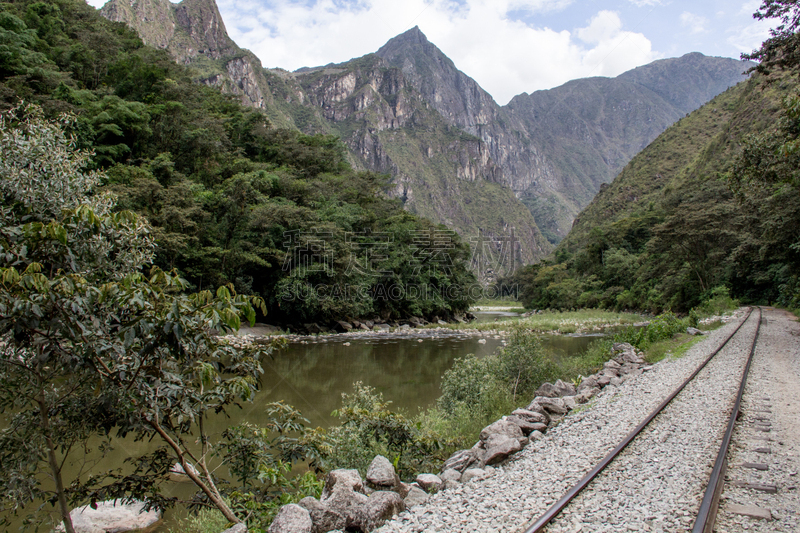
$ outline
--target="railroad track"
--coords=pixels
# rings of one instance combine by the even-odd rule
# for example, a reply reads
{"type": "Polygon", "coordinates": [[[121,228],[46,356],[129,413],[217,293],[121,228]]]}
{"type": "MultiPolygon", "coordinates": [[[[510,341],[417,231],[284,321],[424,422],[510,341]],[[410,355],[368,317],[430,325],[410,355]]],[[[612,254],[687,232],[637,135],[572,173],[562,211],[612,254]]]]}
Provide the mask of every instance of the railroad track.
{"type": "Polygon", "coordinates": [[[681,493],[683,507],[696,505],[699,509],[695,517],[685,513],[680,518],[681,529],[699,533],[712,532],[724,478],[727,453],[760,330],[762,312],[760,308],[755,311],[751,309],[739,325],[704,361],[697,369],[591,470],[544,513],[527,526],[524,533],[538,533],[544,531],[582,531],[580,524],[588,512],[601,520],[608,519],[608,530],[616,531],[617,525],[623,525],[625,519],[603,509],[618,501],[634,499],[649,491],[649,503],[635,508],[641,516],[640,524],[647,524],[648,516],[669,506],[671,495],[681,493]],[[725,415],[719,419],[724,427],[703,427],[704,422],[687,432],[686,428],[697,422],[692,413],[705,409],[725,409],[725,415]],[[705,471],[695,474],[685,486],[669,486],[672,479],[686,479],[680,473],[693,468],[705,471]],[[712,452],[716,459],[710,473],[705,472],[712,452]],[[657,457],[656,449],[672,451],[665,457],[657,457]],[[659,502],[659,492],[663,487],[664,502],[659,502]],[[689,433],[681,438],[673,438],[676,433],[689,433]]]}

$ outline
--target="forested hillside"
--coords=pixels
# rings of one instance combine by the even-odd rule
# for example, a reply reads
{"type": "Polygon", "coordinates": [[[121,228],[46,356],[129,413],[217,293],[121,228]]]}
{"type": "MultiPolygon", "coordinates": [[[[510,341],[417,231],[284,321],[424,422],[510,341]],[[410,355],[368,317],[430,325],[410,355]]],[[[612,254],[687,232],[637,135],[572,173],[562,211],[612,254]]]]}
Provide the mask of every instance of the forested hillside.
{"type": "Polygon", "coordinates": [[[455,233],[403,210],[400,201],[386,199],[387,179],[375,173],[354,171],[346,161],[345,148],[335,136],[306,134],[273,127],[261,110],[246,107],[217,89],[193,82],[194,72],[174,62],[167,52],[148,47],[125,25],[106,20],[81,0],[32,1],[17,0],[0,4],[0,99],[5,110],[24,100],[41,106],[49,117],[69,112],[77,117],[71,132],[80,147],[94,151],[93,165],[107,174],[106,188],[118,194],[119,206],[144,214],[154,227],[157,249],[156,263],[166,269],[176,269],[199,289],[231,284],[241,293],[260,295],[266,300],[271,320],[299,322],[325,321],[364,316],[447,316],[464,312],[469,304],[468,288],[474,279],[467,269],[468,248],[455,233]]]}
{"type": "Polygon", "coordinates": [[[612,183],[604,187],[577,219],[571,232],[548,260],[519,272],[515,280],[520,283],[525,304],[537,308],[595,307],[687,311],[714,295],[726,291],[747,302],[791,304],[797,290],[797,274],[800,261],[797,244],[800,215],[796,183],[785,170],[782,176],[769,175],[786,155],[779,157],[783,138],[791,139],[797,128],[797,80],[788,73],[774,72],[771,76],[757,75],[747,82],[730,89],[666,130],[624,168],[612,183]],[[758,159],[748,155],[754,150],[760,154],[758,159]]]}

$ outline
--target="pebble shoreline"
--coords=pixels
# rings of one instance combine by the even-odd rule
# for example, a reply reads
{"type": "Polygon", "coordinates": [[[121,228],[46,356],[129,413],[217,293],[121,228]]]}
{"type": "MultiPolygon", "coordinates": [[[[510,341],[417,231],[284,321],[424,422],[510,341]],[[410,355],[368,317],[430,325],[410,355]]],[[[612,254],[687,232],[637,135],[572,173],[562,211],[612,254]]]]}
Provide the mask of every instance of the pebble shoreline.
{"type": "MultiPolygon", "coordinates": [[[[529,445],[510,460],[494,469],[494,474],[489,478],[456,486],[432,496],[427,503],[410,508],[376,531],[383,532],[459,531],[470,532],[523,531],[529,522],[542,513],[601,459],[705,359],[737,325],[738,320],[711,332],[705,340],[692,347],[679,359],[664,360],[647,372],[616,387],[608,386],[589,404],[574,411],[557,426],[549,429],[544,438],[529,445]]],[[[634,518],[630,524],[624,520],[629,506],[620,504],[612,509],[604,502],[595,513],[572,513],[550,527],[550,531],[677,531],[692,527],[688,519],[700,504],[695,497],[666,491],[680,491],[693,481],[683,479],[679,473],[659,472],[660,464],[649,461],[656,477],[670,480],[656,494],[652,505],[644,503],[640,491],[635,494],[632,485],[638,483],[636,473],[612,476],[609,481],[627,491],[634,518]]],[[[674,431],[650,429],[655,442],[650,444],[675,449],[674,454],[682,455],[679,442],[673,440],[674,431]],[[668,435],[661,442],[660,435],[668,435]]],[[[697,412],[685,406],[679,408],[703,420],[708,412],[697,412]]],[[[689,433],[702,432],[705,422],[699,421],[689,433]]],[[[735,375],[737,365],[728,365],[728,374],[735,375]]],[[[714,367],[726,367],[723,361],[714,367]]],[[[598,509],[595,501],[591,508],[598,509]]]]}

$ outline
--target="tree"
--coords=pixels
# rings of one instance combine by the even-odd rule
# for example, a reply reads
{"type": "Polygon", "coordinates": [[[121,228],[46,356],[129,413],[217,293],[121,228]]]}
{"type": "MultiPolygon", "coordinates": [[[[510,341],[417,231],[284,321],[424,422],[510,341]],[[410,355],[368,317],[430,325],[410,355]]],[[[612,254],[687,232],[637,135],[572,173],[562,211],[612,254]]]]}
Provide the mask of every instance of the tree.
{"type": "Polygon", "coordinates": [[[762,43],[761,47],[749,54],[742,54],[742,59],[759,61],[758,65],[752,69],[763,74],[770,74],[774,69],[783,70],[796,70],[800,63],[800,37],[797,32],[800,27],[800,0],[763,0],[762,4],[753,16],[756,20],[780,19],[780,25],[770,30],[771,37],[762,43]]]}
{"type": "Polygon", "coordinates": [[[152,260],[154,245],[147,222],[128,211],[114,212],[114,198],[97,190],[102,174],[85,171],[91,154],[75,149],[75,141],[65,133],[74,121],[64,117],[55,122],[45,120],[40,108],[18,107],[0,116],[0,206],[0,412],[6,420],[0,435],[0,485],[4,510],[17,512],[38,499],[57,504],[66,532],[74,532],[69,515],[70,504],[109,498],[145,497],[154,505],[165,506],[172,502],[159,494],[158,483],[176,459],[210,501],[232,522],[240,521],[225,504],[205,463],[210,447],[203,427],[208,412],[221,412],[230,404],[253,397],[261,373],[260,358],[274,349],[272,344],[237,350],[212,334],[238,329],[242,314],[252,322],[261,299],[240,296],[224,286],[215,293],[185,294],[188,284],[176,275],[153,268],[147,276],[140,270],[152,260]],[[82,481],[63,479],[66,459],[93,435],[108,439],[114,429],[122,436],[131,433],[142,438],[159,437],[168,447],[137,460],[132,473],[112,472],[82,481]],[[200,450],[194,450],[184,439],[191,430],[200,436],[200,450]],[[190,459],[201,469],[197,474],[189,466],[190,459]]]}

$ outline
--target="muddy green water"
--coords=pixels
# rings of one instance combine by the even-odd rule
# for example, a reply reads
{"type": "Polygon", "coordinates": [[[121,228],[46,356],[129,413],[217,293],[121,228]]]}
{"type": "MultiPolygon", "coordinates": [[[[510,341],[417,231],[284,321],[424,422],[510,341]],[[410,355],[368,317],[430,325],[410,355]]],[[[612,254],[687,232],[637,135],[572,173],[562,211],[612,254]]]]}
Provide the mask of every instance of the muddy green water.
{"type": "MultiPolygon", "coordinates": [[[[217,416],[210,419],[206,427],[213,443],[225,429],[244,420],[257,425],[266,424],[264,405],[279,399],[299,409],[310,422],[311,427],[328,427],[338,421],[330,413],[341,406],[341,393],[352,391],[353,382],[360,381],[374,388],[392,403],[393,408],[411,415],[434,404],[440,393],[441,375],[451,367],[455,359],[473,353],[479,356],[489,355],[504,344],[499,336],[470,336],[454,332],[424,332],[405,336],[371,335],[357,338],[335,337],[322,338],[306,343],[294,342],[265,362],[262,389],[256,396],[256,401],[228,411],[229,417],[217,416]]],[[[143,454],[153,449],[158,443],[117,440],[115,450],[96,465],[97,471],[120,466],[125,458],[143,454]]],[[[565,357],[581,353],[595,337],[542,336],[543,345],[565,357]]],[[[187,499],[195,490],[191,483],[169,484],[165,491],[169,495],[187,499]]],[[[158,531],[167,531],[168,520],[158,531]]],[[[227,475],[224,469],[217,474],[227,475]]]]}

